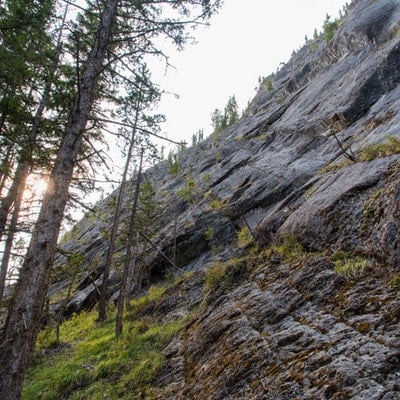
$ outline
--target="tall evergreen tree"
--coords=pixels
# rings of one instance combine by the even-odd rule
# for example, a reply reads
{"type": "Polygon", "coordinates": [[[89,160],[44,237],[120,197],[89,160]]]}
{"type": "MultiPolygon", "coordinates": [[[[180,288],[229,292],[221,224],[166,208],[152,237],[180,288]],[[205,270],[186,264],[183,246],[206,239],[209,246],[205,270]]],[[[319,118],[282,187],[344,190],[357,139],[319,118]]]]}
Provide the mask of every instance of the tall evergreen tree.
{"type": "Polygon", "coordinates": [[[108,295],[108,284],[110,271],[111,271],[116,239],[120,222],[121,208],[126,192],[126,187],[129,170],[131,166],[134,148],[138,148],[138,144],[144,145],[145,137],[146,139],[160,117],[161,116],[151,117],[145,114],[146,109],[157,101],[161,94],[149,79],[147,68],[142,67],[135,78],[135,83],[129,90],[127,95],[129,100],[123,110],[122,121],[131,124],[130,133],[128,140],[128,149],[121,181],[118,191],[117,200],[114,212],[105,265],[103,272],[103,277],[100,289],[99,311],[98,318],[99,321],[103,321],[107,318],[106,310],[108,295]],[[132,122],[130,118],[134,118],[132,122]]]}
{"type": "Polygon", "coordinates": [[[4,232],[9,212],[32,167],[36,145],[36,139],[46,100],[44,96],[46,85],[50,85],[50,81],[47,77],[54,63],[55,49],[51,42],[50,36],[47,30],[53,15],[53,0],[35,1],[25,0],[5,1],[2,18],[0,20],[0,57],[2,61],[0,65],[0,118],[1,122],[0,139],[8,148],[7,153],[13,155],[14,166],[9,157],[5,157],[2,167],[3,172],[6,176],[11,178],[10,188],[0,201],[0,240],[4,232]]]}
{"type": "Polygon", "coordinates": [[[84,141],[88,122],[96,120],[95,116],[100,114],[101,102],[113,98],[112,83],[118,84],[119,80],[128,81],[133,65],[137,67],[146,53],[161,53],[154,40],[160,36],[170,38],[178,47],[182,47],[187,38],[186,27],[209,18],[219,5],[219,0],[146,0],[132,1],[110,0],[106,2],[98,1],[88,2],[89,15],[85,19],[88,23],[89,35],[81,36],[79,31],[74,32],[76,40],[75,53],[77,80],[76,94],[74,97],[57,155],[54,161],[48,187],[44,196],[41,209],[32,236],[29,248],[21,270],[13,301],[9,309],[2,337],[2,351],[0,355],[0,398],[9,399],[20,399],[24,374],[33,351],[45,298],[49,271],[55,255],[57,239],[69,193],[69,189],[80,149],[84,141]]]}

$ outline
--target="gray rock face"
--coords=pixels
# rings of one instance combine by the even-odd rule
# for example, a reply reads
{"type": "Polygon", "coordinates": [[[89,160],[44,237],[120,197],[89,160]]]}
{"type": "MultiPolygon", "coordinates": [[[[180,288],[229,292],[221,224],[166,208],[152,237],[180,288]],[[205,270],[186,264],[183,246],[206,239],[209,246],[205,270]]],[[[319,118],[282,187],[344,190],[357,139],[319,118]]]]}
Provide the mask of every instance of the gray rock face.
{"type": "Polygon", "coordinates": [[[295,399],[400,399],[400,341],[398,325],[400,321],[398,290],[389,289],[382,278],[372,277],[344,286],[342,278],[333,272],[331,262],[319,257],[310,257],[304,264],[300,262],[276,266],[269,265],[261,266],[259,271],[248,284],[215,301],[199,316],[190,322],[181,337],[173,341],[165,351],[167,361],[158,378],[158,399],[295,399]]]}
{"type": "MultiPolygon", "coordinates": [[[[238,252],[237,233],[247,223],[263,248],[288,236],[319,254],[300,262],[262,265],[246,284],[217,299],[204,310],[165,351],[167,362],[157,381],[157,392],[160,399],[342,399],[379,400],[400,399],[400,336],[399,291],[389,285],[389,281],[400,274],[400,161],[399,148],[365,162],[361,156],[366,147],[384,142],[388,134],[400,140],[400,2],[396,0],[353,0],[344,21],[327,44],[322,37],[305,45],[270,79],[273,91],[262,85],[241,121],[179,154],[179,175],[170,174],[166,161],[145,172],[154,183],[163,211],[154,228],[154,244],[172,258],[176,232],[177,264],[181,270],[202,270],[217,260],[226,261],[238,252]],[[375,263],[376,269],[358,280],[348,282],[335,273],[327,255],[339,251],[361,256],[375,263]],[[181,196],[189,182],[195,182],[189,195],[181,196]]],[[[63,243],[63,249],[83,254],[87,268],[80,274],[77,287],[69,303],[70,312],[95,305],[96,295],[92,282],[100,282],[107,246],[106,231],[113,212],[105,201],[98,205],[103,220],[84,219],[77,225],[73,240],[63,243]]],[[[158,282],[173,271],[166,260],[149,245],[143,263],[148,284],[158,282]]],[[[203,304],[200,279],[193,282],[190,298],[172,296],[161,308],[166,316],[187,313],[190,308],[186,303],[203,304]]],[[[60,280],[48,294],[53,294],[68,283],[61,273],[60,280]]],[[[66,263],[65,256],[59,256],[58,267],[66,263]]],[[[123,257],[126,249],[119,247],[117,255],[123,257]]],[[[116,285],[110,296],[118,290],[116,285]]]]}

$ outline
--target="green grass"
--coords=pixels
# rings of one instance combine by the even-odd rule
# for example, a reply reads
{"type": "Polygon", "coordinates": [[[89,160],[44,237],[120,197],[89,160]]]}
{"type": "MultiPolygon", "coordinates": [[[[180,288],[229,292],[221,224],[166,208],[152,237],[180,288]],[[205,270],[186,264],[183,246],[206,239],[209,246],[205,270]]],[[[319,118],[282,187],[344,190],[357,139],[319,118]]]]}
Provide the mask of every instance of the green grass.
{"type": "Polygon", "coordinates": [[[138,399],[152,399],[151,385],[157,372],[164,362],[162,351],[168,343],[184,326],[185,318],[162,324],[147,317],[129,322],[137,312],[143,309],[149,302],[161,300],[164,288],[153,288],[148,295],[132,302],[133,309],[126,317],[126,326],[123,336],[117,339],[114,333],[114,319],[112,318],[102,324],[96,323],[97,313],[93,312],[76,315],[61,326],[61,341],[64,345],[55,352],[53,335],[46,331],[41,332],[38,342],[38,355],[44,349],[53,348],[53,352],[36,356],[26,378],[22,400],[52,400],[67,399],[71,400],[138,399]]]}
{"type": "Polygon", "coordinates": [[[391,278],[389,282],[389,286],[393,288],[400,289],[400,275],[398,274],[394,274],[391,278]]]}
{"type": "Polygon", "coordinates": [[[228,292],[240,284],[244,277],[247,276],[248,270],[245,259],[234,258],[226,262],[217,262],[206,270],[204,286],[204,292],[211,294],[211,300],[216,298],[228,292]]]}
{"type": "Polygon", "coordinates": [[[296,239],[289,235],[284,237],[284,238],[281,244],[271,247],[271,252],[279,256],[283,262],[293,262],[298,260],[302,258],[306,254],[306,250],[304,248],[296,239]]]}
{"type": "Polygon", "coordinates": [[[339,251],[331,256],[331,259],[334,263],[334,272],[348,280],[359,279],[366,275],[367,271],[373,267],[375,263],[371,260],[344,252],[339,251]]]}
{"type": "Polygon", "coordinates": [[[385,141],[374,144],[361,149],[359,157],[360,161],[369,161],[373,160],[377,158],[386,157],[391,155],[400,153],[400,139],[393,135],[388,135],[385,140],[385,141]]]}
{"type": "Polygon", "coordinates": [[[238,246],[244,248],[252,244],[253,244],[254,240],[253,236],[250,230],[247,226],[243,226],[237,233],[237,238],[238,246]]]}

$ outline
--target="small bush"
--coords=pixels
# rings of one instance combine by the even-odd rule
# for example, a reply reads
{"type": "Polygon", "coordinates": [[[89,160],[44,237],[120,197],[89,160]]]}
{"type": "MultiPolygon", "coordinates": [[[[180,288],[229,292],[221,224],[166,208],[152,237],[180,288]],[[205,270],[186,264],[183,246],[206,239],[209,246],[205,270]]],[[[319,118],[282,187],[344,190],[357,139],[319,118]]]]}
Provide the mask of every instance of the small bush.
{"type": "Polygon", "coordinates": [[[199,190],[197,185],[195,181],[192,179],[188,179],[185,187],[176,191],[176,195],[181,198],[186,200],[192,203],[194,203],[196,195],[197,195],[199,190]]]}
{"type": "Polygon", "coordinates": [[[206,239],[209,241],[213,238],[214,234],[214,229],[210,227],[210,228],[207,229],[204,234],[205,234],[206,239]]]}
{"type": "Polygon", "coordinates": [[[362,149],[359,156],[360,161],[369,161],[373,160],[377,158],[386,157],[391,155],[400,153],[400,139],[393,135],[388,135],[384,142],[373,144],[362,149]]]}
{"type": "Polygon", "coordinates": [[[330,17],[331,16],[327,15],[323,27],[324,34],[324,38],[325,42],[330,42],[333,38],[335,31],[339,28],[340,24],[340,20],[336,19],[332,21],[330,21],[330,17]]]}
{"type": "Polygon", "coordinates": [[[339,162],[333,163],[328,164],[319,171],[318,174],[321,175],[326,173],[333,172],[340,170],[348,166],[354,164],[348,159],[346,158],[339,162]]]}
{"type": "Polygon", "coordinates": [[[268,79],[264,82],[265,88],[268,90],[266,91],[272,92],[274,90],[272,82],[270,79],[268,79]]]}

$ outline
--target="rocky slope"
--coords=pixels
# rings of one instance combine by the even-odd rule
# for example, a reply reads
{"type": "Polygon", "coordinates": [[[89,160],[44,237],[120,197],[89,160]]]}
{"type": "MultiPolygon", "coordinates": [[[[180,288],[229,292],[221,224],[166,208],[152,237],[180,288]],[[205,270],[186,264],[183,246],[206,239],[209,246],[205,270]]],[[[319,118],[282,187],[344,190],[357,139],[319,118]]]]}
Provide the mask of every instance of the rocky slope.
{"type": "MultiPolygon", "coordinates": [[[[196,271],[191,279],[169,291],[163,302],[147,310],[149,314],[167,319],[188,313],[201,303],[201,307],[182,333],[165,349],[166,363],[155,383],[159,399],[400,399],[400,119],[400,3],[396,0],[359,0],[352,3],[344,19],[328,43],[321,37],[306,44],[276,73],[267,78],[241,120],[218,135],[214,135],[179,155],[180,174],[172,174],[164,162],[145,173],[155,184],[164,211],[157,221],[153,242],[168,256],[172,257],[176,230],[177,263],[181,271],[196,271]],[[245,273],[240,272],[234,285],[220,292],[203,290],[205,270],[217,262],[229,264],[236,255],[245,265],[245,273]],[[259,250],[238,247],[237,234],[245,226],[251,227],[259,250]],[[283,256],[276,248],[281,241],[291,244],[283,256]],[[354,268],[339,274],[339,265],[354,268]]],[[[79,309],[95,305],[107,244],[104,233],[112,213],[105,202],[97,206],[102,218],[87,215],[62,244],[64,250],[77,252],[84,256],[86,267],[64,312],[67,316],[79,309]]],[[[161,281],[169,274],[178,274],[163,257],[149,246],[144,262],[147,285],[161,281]]],[[[69,278],[60,273],[61,278],[49,289],[50,298],[69,285],[69,278]]],[[[59,256],[56,271],[65,263],[65,256],[59,256]]],[[[111,282],[118,283],[119,273],[115,269],[111,282]]],[[[53,301],[53,310],[61,307],[53,301]]]]}

